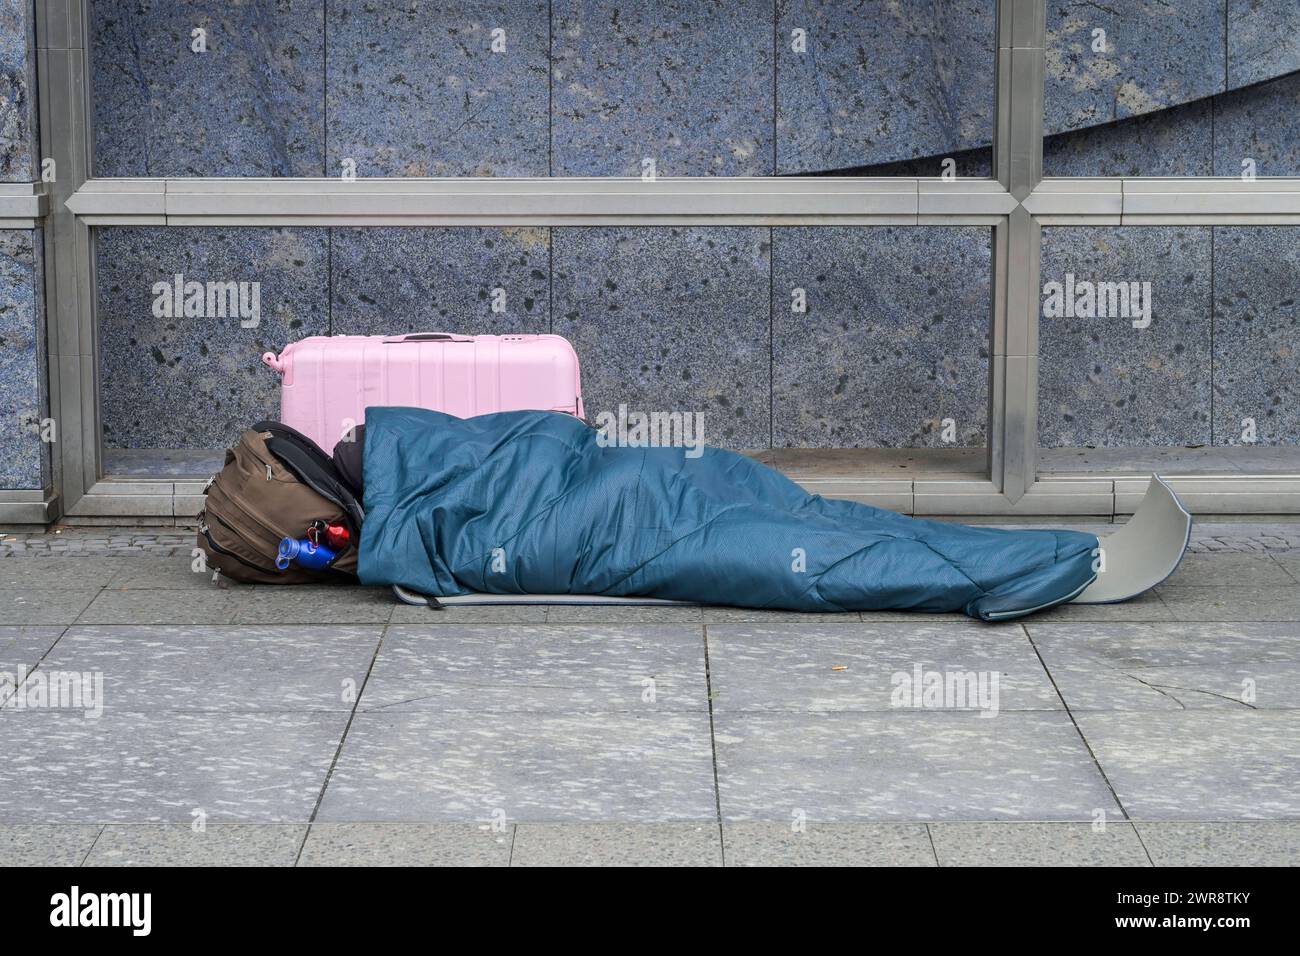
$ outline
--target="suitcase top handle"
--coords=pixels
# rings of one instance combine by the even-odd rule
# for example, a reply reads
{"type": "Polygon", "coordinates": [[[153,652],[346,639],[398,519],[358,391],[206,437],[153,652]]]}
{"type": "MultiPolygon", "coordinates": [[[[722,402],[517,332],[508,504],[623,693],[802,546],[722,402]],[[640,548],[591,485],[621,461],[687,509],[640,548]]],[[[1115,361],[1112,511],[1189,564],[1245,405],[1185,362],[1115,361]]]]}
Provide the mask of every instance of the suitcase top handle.
{"type": "MultiPolygon", "coordinates": [[[[474,337],[444,333],[427,332],[429,333],[416,333],[382,339],[383,344],[392,344],[428,342],[441,342],[470,343],[474,342],[474,337]]],[[[264,353],[261,358],[263,363],[277,372],[284,373],[286,366],[285,360],[274,352],[269,351],[264,353]]],[[[297,343],[291,343],[286,349],[286,354],[292,346],[297,343]]]]}
{"type": "Polygon", "coordinates": [[[397,344],[411,342],[445,341],[450,342],[473,342],[474,338],[470,336],[461,336],[445,333],[415,333],[383,339],[383,344],[397,344]]]}

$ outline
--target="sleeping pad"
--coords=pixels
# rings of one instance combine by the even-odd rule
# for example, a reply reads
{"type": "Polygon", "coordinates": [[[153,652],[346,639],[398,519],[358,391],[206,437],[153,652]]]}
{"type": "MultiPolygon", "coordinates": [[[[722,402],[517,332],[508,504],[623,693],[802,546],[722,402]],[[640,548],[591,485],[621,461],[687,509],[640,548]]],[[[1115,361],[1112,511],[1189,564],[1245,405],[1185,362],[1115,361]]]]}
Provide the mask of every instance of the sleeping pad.
{"type": "Polygon", "coordinates": [[[358,574],[364,585],[399,584],[432,596],[475,592],[639,596],[755,608],[819,611],[903,609],[932,612],[960,611],[987,621],[1020,616],[1073,598],[1094,579],[1095,536],[1071,531],[1005,530],[916,519],[859,503],[813,496],[776,471],[740,454],[715,448],[603,447],[594,428],[566,414],[538,411],[506,412],[465,419],[419,408],[368,408],[363,456],[365,521],[360,540],[358,574]]]}

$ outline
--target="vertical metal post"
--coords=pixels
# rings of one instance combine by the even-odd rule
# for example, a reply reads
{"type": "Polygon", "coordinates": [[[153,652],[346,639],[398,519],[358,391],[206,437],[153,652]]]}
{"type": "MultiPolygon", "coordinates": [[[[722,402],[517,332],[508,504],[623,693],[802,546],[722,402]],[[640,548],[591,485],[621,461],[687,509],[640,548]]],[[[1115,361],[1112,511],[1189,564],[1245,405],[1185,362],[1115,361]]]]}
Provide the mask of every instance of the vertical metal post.
{"type": "MultiPolygon", "coordinates": [[[[1041,228],[1022,206],[994,229],[994,312],[990,377],[990,426],[989,458],[991,478],[1010,502],[1017,502],[1034,484],[1037,466],[1038,388],[1038,293],[1041,263],[1041,228]]],[[[1044,114],[1046,19],[1045,0],[999,0],[996,77],[997,111],[995,134],[995,173],[1001,185],[1022,202],[1041,181],[1044,114]]]]}
{"type": "Polygon", "coordinates": [[[51,411],[57,431],[52,464],[54,481],[65,514],[97,479],[98,432],[95,339],[92,310],[91,253],[89,229],[64,207],[69,196],[86,181],[89,171],[86,19],[83,0],[37,0],[37,48],[41,157],[55,160],[55,181],[50,184],[49,213],[44,226],[46,274],[45,278],[51,411]]]}

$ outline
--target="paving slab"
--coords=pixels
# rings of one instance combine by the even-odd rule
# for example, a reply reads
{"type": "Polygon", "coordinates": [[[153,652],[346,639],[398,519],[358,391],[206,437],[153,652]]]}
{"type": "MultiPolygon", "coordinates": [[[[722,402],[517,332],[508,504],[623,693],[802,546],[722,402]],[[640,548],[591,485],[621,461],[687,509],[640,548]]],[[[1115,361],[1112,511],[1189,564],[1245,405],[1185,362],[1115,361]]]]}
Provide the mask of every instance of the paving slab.
{"type": "Polygon", "coordinates": [[[451,710],[557,712],[650,713],[685,710],[708,712],[708,695],[702,628],[676,625],[466,626],[443,625],[411,626],[390,626],[359,705],[364,710],[445,712],[451,710]]]}
{"type": "Polygon", "coordinates": [[[1175,620],[1192,622],[1215,621],[1271,621],[1300,622],[1300,589],[1293,586],[1264,587],[1239,585],[1233,586],[1179,586],[1171,584],[1158,586],[1155,590],[1171,611],[1175,620]]]}
{"type": "Polygon", "coordinates": [[[845,623],[856,623],[862,620],[862,615],[858,612],[800,612],[727,607],[703,607],[703,621],[708,624],[718,624],[744,622],[765,623],[828,623],[832,624],[845,623]]]}
{"type": "Polygon", "coordinates": [[[648,716],[615,714],[445,713],[378,713],[357,713],[323,799],[317,819],[327,822],[600,822],[701,822],[717,818],[707,713],[659,713],[648,716]]]}
{"type": "Polygon", "coordinates": [[[11,557],[0,560],[0,589],[38,589],[83,590],[99,588],[108,583],[116,573],[116,565],[102,556],[96,557],[81,556],[70,558],[55,558],[36,560],[24,557],[11,557]]]}
{"type": "Polygon", "coordinates": [[[105,590],[97,594],[77,619],[79,623],[101,625],[214,625],[235,623],[236,607],[232,593],[214,588],[209,590],[193,590],[180,594],[171,590],[105,590]]]}
{"type": "Polygon", "coordinates": [[[1003,713],[991,719],[972,712],[847,713],[738,715],[722,709],[714,722],[723,820],[788,820],[798,810],[810,821],[971,820],[1090,821],[1097,811],[1118,812],[1114,800],[1070,721],[1063,712],[1003,713]]]}
{"type": "Polygon", "coordinates": [[[1110,821],[1099,827],[1088,823],[935,823],[929,827],[940,866],[1105,866],[1144,867],[1152,865],[1134,828],[1128,822],[1110,821]]]}
{"type": "Polygon", "coordinates": [[[631,624],[638,623],[663,623],[698,624],[703,622],[703,610],[700,606],[684,605],[673,606],[653,605],[551,605],[546,608],[546,621],[552,624],[587,623],[631,624]]]}
{"type": "Polygon", "coordinates": [[[67,629],[61,626],[0,626],[0,702],[12,690],[17,678],[17,670],[23,666],[31,668],[46,655],[67,629]]]}
{"type": "Polygon", "coordinates": [[[722,865],[722,845],[717,823],[623,824],[619,823],[519,824],[516,830],[510,865],[527,867],[550,866],[580,867],[599,866],[635,867],[702,867],[722,865]]]}
{"type": "Polygon", "coordinates": [[[1176,620],[1176,613],[1162,601],[1155,588],[1129,601],[1115,604],[1064,604],[1035,615],[1029,620],[1061,622],[1087,621],[1092,622],[1127,622],[1167,621],[1176,620]]]}
{"type": "Polygon", "coordinates": [[[1281,553],[1269,554],[1272,560],[1286,571],[1293,580],[1300,582],[1300,553],[1288,552],[1281,553]]]}
{"type": "Polygon", "coordinates": [[[315,822],[311,827],[299,861],[299,866],[506,866],[509,862],[514,833],[514,826],[495,829],[489,824],[363,823],[327,823],[315,822]]]}
{"type": "Polygon", "coordinates": [[[384,624],[388,621],[396,601],[389,588],[365,588],[357,586],[320,586],[310,585],[290,586],[262,585],[244,589],[230,596],[236,624],[283,624],[310,625],[368,623],[384,624]]]}
{"type": "Polygon", "coordinates": [[[1300,866],[1300,821],[1279,822],[1139,822],[1136,826],[1155,866],[1300,866]]]}
{"type": "Polygon", "coordinates": [[[438,609],[401,603],[395,597],[390,622],[394,624],[429,625],[504,624],[544,624],[547,618],[547,608],[543,605],[510,605],[450,606],[438,609]]]}
{"type": "Polygon", "coordinates": [[[48,672],[102,675],[104,707],[109,710],[150,711],[351,711],[358,697],[382,633],[381,626],[324,626],[312,628],[249,626],[79,626],[70,627],[33,680],[48,672]]]}
{"type": "Polygon", "coordinates": [[[1275,709],[1300,707],[1300,624],[1274,623],[1168,624],[1069,624],[1037,623],[1031,620],[1025,624],[1070,710],[1161,710],[1245,708],[1275,709]]]}
{"type": "Polygon", "coordinates": [[[192,823],[194,810],[203,811],[208,825],[221,822],[272,823],[307,823],[348,718],[344,713],[282,714],[105,713],[100,719],[87,719],[70,712],[0,711],[0,737],[6,741],[6,760],[0,764],[0,823],[192,823]]]}
{"type": "Polygon", "coordinates": [[[937,864],[925,824],[845,823],[806,823],[796,830],[795,821],[785,822],[728,822],[722,827],[727,866],[900,866],[933,867],[937,864]]]}
{"type": "Polygon", "coordinates": [[[211,824],[198,831],[188,824],[154,825],[106,825],[85,861],[86,866],[130,867],[143,866],[293,866],[307,829],[306,825],[244,824],[211,824]]]}
{"type": "Polygon", "coordinates": [[[795,711],[818,712],[842,711],[889,712],[913,705],[931,679],[963,692],[947,700],[949,710],[1060,710],[1063,704],[1025,633],[1021,628],[990,628],[974,620],[963,623],[755,624],[710,625],[708,629],[709,666],[715,710],[745,713],[795,711]]]}
{"type": "MultiPolygon", "coordinates": [[[[187,555],[174,557],[141,556],[115,557],[108,561],[115,572],[106,585],[112,589],[178,590],[201,589],[215,589],[219,586],[213,582],[214,569],[195,570],[192,559],[187,555]]],[[[248,587],[223,576],[220,580],[220,587],[235,589],[248,587]]]]}
{"type": "Polygon", "coordinates": [[[1295,582],[1282,566],[1266,554],[1186,554],[1176,570],[1167,580],[1168,586],[1258,586],[1275,585],[1294,588],[1295,582]]]}
{"type": "Polygon", "coordinates": [[[34,867],[43,866],[72,867],[81,865],[102,829],[99,824],[22,825],[0,824],[0,867],[34,867]]]}
{"type": "Polygon", "coordinates": [[[64,626],[72,624],[100,592],[94,589],[55,589],[40,587],[28,589],[13,589],[0,591],[0,604],[6,625],[31,625],[64,626]]]}
{"type": "Polygon", "coordinates": [[[1279,819],[1300,817],[1300,711],[1188,710],[1146,713],[1139,720],[1131,713],[1081,712],[1074,717],[1129,816],[1135,820],[1207,820],[1279,819]]]}

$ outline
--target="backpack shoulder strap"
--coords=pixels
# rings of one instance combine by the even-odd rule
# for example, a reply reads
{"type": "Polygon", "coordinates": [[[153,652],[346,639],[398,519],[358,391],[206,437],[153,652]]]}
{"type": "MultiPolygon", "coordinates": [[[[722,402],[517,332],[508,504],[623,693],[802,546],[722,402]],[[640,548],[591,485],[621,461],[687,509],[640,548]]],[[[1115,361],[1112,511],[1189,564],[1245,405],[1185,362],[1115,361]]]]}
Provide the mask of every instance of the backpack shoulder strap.
{"type": "Polygon", "coordinates": [[[276,435],[273,429],[267,429],[272,431],[272,436],[266,439],[266,448],[305,485],[323,497],[343,508],[359,531],[364,521],[364,511],[361,504],[338,475],[327,455],[323,462],[318,454],[313,454],[312,449],[319,450],[316,446],[307,447],[290,436],[276,435]]]}

